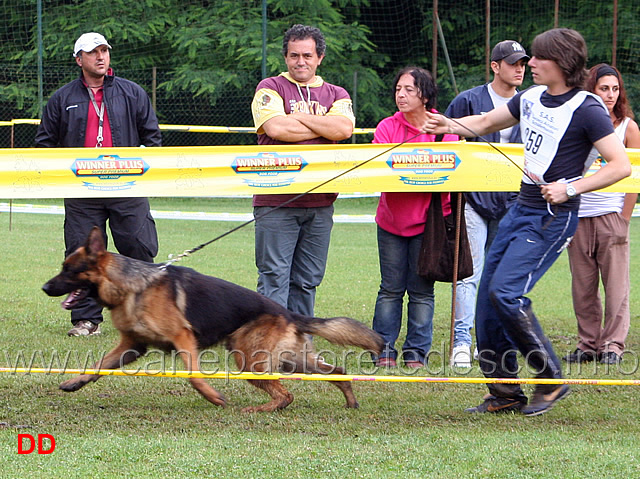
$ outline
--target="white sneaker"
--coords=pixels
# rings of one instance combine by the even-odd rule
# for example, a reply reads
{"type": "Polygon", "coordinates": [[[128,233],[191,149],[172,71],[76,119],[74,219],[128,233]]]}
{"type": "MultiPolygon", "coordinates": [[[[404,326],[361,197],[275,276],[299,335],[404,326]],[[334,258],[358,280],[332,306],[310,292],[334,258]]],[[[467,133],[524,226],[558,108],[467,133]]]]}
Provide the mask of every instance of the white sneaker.
{"type": "Polygon", "coordinates": [[[476,346],[474,350],[474,352],[473,356],[474,360],[478,360],[479,356],[479,352],[477,346],[476,346]]]}
{"type": "Polygon", "coordinates": [[[462,344],[454,347],[451,356],[450,364],[454,367],[465,368],[471,368],[471,356],[470,345],[462,344]]]}

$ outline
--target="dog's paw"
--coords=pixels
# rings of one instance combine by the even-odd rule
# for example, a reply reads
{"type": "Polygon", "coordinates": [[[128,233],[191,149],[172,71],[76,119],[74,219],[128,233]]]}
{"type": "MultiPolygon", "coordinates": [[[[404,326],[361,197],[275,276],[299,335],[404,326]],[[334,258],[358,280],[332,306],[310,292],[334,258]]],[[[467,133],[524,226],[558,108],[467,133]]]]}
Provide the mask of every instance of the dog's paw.
{"type": "Polygon", "coordinates": [[[216,392],[217,391],[211,392],[205,391],[203,394],[206,399],[213,404],[221,407],[224,408],[226,407],[226,400],[224,396],[216,392]]]}
{"type": "Polygon", "coordinates": [[[73,378],[75,379],[68,380],[60,384],[59,387],[62,390],[68,392],[72,392],[76,391],[80,389],[88,383],[80,378],[73,378]]]}
{"type": "Polygon", "coordinates": [[[345,408],[349,408],[358,409],[359,407],[359,403],[356,401],[352,403],[347,402],[349,403],[345,404],[345,408]]]}

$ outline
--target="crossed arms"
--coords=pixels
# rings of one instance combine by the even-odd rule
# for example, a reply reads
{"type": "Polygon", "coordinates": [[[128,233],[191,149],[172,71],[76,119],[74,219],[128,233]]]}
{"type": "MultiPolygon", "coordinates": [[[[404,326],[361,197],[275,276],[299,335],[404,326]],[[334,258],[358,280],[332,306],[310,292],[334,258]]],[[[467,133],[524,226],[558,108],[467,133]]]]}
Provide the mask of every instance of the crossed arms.
{"type": "Polygon", "coordinates": [[[268,136],[277,140],[289,142],[293,143],[316,138],[323,137],[333,141],[340,141],[348,138],[352,135],[353,127],[351,120],[345,117],[334,115],[321,116],[305,113],[297,112],[283,116],[276,116],[266,121],[262,126],[265,132],[268,136]]]}

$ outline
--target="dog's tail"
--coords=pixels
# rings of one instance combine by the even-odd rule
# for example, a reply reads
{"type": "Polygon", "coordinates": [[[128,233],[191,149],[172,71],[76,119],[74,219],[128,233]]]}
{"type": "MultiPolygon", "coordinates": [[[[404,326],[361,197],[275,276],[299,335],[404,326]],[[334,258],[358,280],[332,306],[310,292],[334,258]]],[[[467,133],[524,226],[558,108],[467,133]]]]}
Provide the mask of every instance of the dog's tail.
{"type": "Polygon", "coordinates": [[[379,356],[384,348],[384,340],[379,334],[357,320],[348,317],[322,318],[308,317],[300,315],[296,315],[298,330],[303,333],[320,336],[333,343],[341,345],[353,345],[373,352],[379,356]]]}

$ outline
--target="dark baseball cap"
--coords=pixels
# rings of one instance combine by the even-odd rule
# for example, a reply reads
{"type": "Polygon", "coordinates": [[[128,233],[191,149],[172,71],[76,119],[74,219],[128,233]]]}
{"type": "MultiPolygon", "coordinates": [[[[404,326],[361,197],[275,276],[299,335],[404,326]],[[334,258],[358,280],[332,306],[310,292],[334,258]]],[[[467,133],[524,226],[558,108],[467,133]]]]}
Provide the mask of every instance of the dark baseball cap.
{"type": "Polygon", "coordinates": [[[498,43],[494,48],[491,55],[491,61],[496,61],[505,60],[508,64],[513,64],[522,59],[527,59],[531,58],[527,55],[525,50],[518,42],[510,40],[506,40],[498,43]]]}

